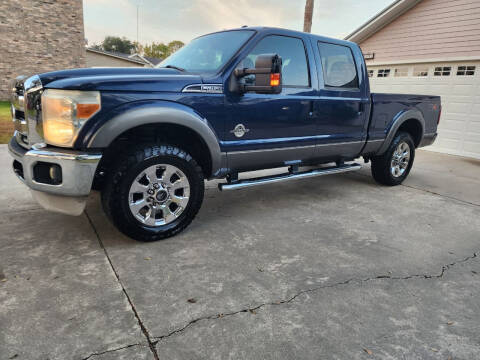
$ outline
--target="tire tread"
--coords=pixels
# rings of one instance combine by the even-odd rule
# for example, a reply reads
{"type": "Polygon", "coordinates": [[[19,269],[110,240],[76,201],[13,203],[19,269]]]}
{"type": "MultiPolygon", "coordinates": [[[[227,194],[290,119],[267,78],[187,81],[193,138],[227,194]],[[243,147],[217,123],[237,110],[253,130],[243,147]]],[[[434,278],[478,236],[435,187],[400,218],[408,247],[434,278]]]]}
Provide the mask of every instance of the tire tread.
{"type": "Polygon", "coordinates": [[[204,178],[202,170],[195,159],[185,151],[176,146],[165,144],[142,144],[125,149],[118,157],[113,166],[110,174],[107,178],[106,184],[101,194],[102,206],[108,218],[125,234],[139,241],[155,241],[167,238],[175,235],[184,230],[193,220],[197,214],[202,204],[204,191],[204,178]],[[192,179],[197,183],[190,185],[198,186],[200,192],[199,196],[194,197],[193,203],[189,204],[191,208],[188,215],[176,226],[165,231],[159,231],[153,232],[145,230],[141,231],[125,220],[125,216],[122,212],[121,196],[116,195],[121,193],[121,186],[131,167],[156,156],[180,158],[185,161],[194,171],[196,179],[192,179]]]}
{"type": "Polygon", "coordinates": [[[376,182],[384,185],[391,186],[399,185],[405,180],[409,173],[413,164],[415,152],[415,148],[413,140],[410,134],[406,132],[400,131],[396,135],[387,150],[383,154],[372,158],[371,171],[373,177],[376,182]],[[406,140],[411,150],[410,162],[406,172],[400,178],[394,178],[390,172],[390,168],[391,156],[401,140],[406,140]]]}

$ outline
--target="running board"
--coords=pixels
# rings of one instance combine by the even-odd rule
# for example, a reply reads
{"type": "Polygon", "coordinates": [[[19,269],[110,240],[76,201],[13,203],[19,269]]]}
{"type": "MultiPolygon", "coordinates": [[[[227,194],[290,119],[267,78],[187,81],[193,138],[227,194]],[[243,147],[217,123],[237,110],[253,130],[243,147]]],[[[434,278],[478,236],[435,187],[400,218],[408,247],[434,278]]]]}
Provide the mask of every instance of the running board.
{"type": "Polygon", "coordinates": [[[322,168],[301,172],[293,172],[276,175],[260,177],[256,178],[234,181],[227,183],[222,183],[218,184],[219,190],[232,190],[249,187],[297,179],[326,175],[342,173],[352,171],[360,170],[362,166],[356,163],[351,164],[346,164],[334,167],[322,168]]]}

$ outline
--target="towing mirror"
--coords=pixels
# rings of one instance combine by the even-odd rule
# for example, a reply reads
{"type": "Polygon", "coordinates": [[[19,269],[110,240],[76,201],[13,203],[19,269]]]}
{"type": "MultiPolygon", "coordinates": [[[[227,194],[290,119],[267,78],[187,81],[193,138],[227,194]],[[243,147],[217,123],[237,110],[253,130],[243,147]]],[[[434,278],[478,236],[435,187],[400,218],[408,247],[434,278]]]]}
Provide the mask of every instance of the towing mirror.
{"type": "Polygon", "coordinates": [[[235,69],[230,82],[230,91],[238,93],[243,93],[251,91],[259,93],[268,93],[277,94],[282,91],[282,58],[276,54],[262,54],[257,56],[254,69],[250,69],[246,68],[242,69],[235,69]],[[241,83],[239,80],[248,75],[255,75],[255,85],[249,85],[241,83]]]}

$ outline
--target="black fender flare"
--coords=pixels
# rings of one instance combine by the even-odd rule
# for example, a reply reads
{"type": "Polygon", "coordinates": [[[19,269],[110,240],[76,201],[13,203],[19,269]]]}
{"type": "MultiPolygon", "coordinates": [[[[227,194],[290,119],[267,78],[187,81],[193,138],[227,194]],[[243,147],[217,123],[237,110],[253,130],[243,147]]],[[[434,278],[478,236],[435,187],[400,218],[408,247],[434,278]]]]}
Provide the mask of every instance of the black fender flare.
{"type": "Polygon", "coordinates": [[[421,126],[422,131],[420,140],[419,144],[423,138],[425,131],[425,121],[422,113],[418,110],[414,109],[403,111],[396,115],[391,124],[387,132],[386,138],[383,143],[379,149],[376,153],[376,155],[380,155],[384,153],[388,148],[393,140],[394,137],[401,125],[407,121],[413,119],[419,122],[421,126]]]}
{"type": "Polygon", "coordinates": [[[155,124],[171,124],[180,125],[188,128],[195,132],[202,138],[209,150],[211,158],[212,174],[206,174],[208,177],[213,176],[221,170],[225,162],[225,157],[221,151],[218,138],[214,131],[206,119],[192,109],[184,105],[178,103],[166,101],[154,101],[156,102],[141,103],[113,117],[104,123],[93,135],[89,141],[88,148],[106,148],[119,136],[126,131],[139,126],[155,124]]]}

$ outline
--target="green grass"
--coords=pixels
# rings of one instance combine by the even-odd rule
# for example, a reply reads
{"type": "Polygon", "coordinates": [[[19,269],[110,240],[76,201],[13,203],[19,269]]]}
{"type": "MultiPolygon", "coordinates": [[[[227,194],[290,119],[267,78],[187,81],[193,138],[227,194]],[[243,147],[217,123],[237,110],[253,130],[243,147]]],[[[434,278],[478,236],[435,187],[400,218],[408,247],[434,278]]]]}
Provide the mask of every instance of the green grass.
{"type": "Polygon", "coordinates": [[[11,120],[10,103],[11,102],[5,101],[0,101],[0,119],[3,121],[5,117],[11,120]]]}
{"type": "Polygon", "coordinates": [[[10,103],[6,101],[0,101],[0,144],[3,144],[8,143],[12,135],[12,131],[8,130],[5,130],[3,123],[10,125],[12,122],[11,114],[10,109],[10,103]]]}

